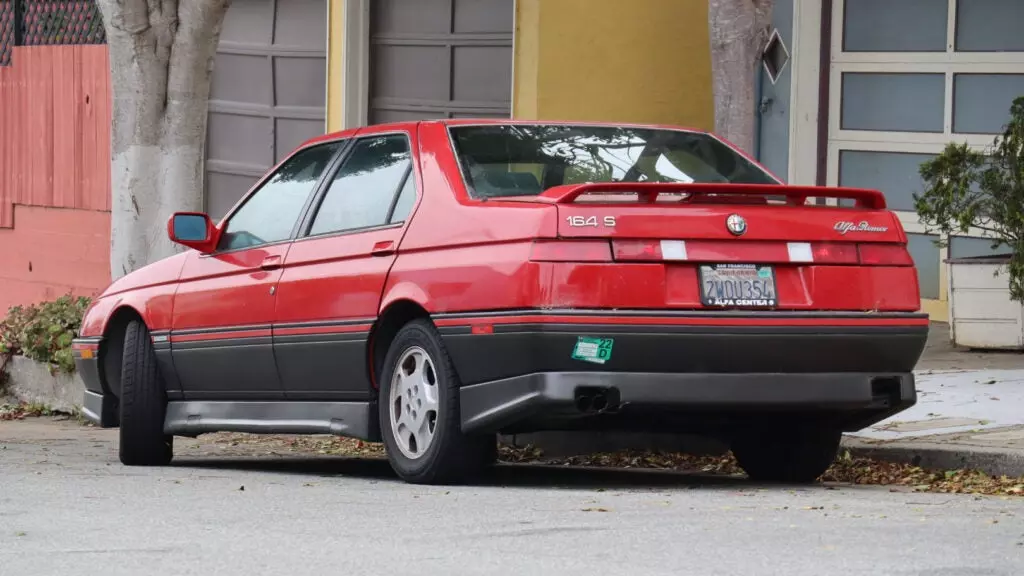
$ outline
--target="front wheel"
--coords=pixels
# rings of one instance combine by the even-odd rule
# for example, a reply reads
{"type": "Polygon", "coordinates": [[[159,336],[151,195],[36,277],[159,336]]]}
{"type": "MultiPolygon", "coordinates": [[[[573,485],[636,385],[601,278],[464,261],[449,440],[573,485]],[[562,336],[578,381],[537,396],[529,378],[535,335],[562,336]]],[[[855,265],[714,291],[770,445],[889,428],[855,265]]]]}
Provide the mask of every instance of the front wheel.
{"type": "Polygon", "coordinates": [[[450,359],[434,326],[428,320],[415,320],[401,328],[388,350],[380,380],[379,413],[383,439],[390,464],[400,478],[410,483],[425,484],[444,484],[468,481],[482,473],[494,460],[496,438],[492,435],[465,435],[461,430],[459,400],[460,382],[450,359]]]}
{"type": "Polygon", "coordinates": [[[739,435],[733,442],[731,448],[738,463],[752,480],[762,482],[795,483],[811,483],[818,479],[834,462],[840,445],[842,432],[826,425],[818,426],[807,425],[779,427],[775,429],[753,430],[739,435]]]}
{"type": "Polygon", "coordinates": [[[173,437],[165,434],[163,430],[167,404],[166,392],[159,370],[149,331],[141,321],[132,321],[127,327],[124,339],[121,376],[119,455],[122,463],[131,466],[155,466],[166,465],[171,461],[173,452],[173,437]]]}

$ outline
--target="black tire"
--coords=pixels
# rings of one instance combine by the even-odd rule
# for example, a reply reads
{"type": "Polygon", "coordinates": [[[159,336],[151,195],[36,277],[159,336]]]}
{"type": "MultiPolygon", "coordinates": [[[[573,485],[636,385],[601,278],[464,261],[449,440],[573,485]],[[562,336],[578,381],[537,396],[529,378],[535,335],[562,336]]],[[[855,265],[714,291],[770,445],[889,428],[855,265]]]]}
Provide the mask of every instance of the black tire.
{"type": "Polygon", "coordinates": [[[140,321],[133,321],[127,326],[124,342],[121,377],[119,448],[120,461],[127,466],[161,466],[170,463],[173,453],[173,437],[164,434],[164,424],[167,404],[166,391],[159,372],[150,334],[145,324],[140,321]]]}
{"type": "Polygon", "coordinates": [[[457,373],[436,329],[429,320],[419,319],[408,323],[399,330],[388,350],[381,373],[379,389],[379,417],[382,435],[390,465],[401,479],[412,484],[454,484],[467,482],[480,478],[497,457],[496,435],[466,435],[461,431],[459,390],[461,385],[457,373]],[[433,439],[427,449],[415,459],[407,457],[400,449],[391,423],[390,394],[395,373],[399,368],[398,363],[405,353],[417,346],[428,354],[432,364],[438,395],[433,439]]]}
{"type": "Polygon", "coordinates": [[[732,451],[737,461],[751,479],[758,482],[803,484],[815,482],[834,462],[841,442],[841,431],[826,425],[806,425],[773,428],[769,427],[741,434],[732,443],[732,451]]]}

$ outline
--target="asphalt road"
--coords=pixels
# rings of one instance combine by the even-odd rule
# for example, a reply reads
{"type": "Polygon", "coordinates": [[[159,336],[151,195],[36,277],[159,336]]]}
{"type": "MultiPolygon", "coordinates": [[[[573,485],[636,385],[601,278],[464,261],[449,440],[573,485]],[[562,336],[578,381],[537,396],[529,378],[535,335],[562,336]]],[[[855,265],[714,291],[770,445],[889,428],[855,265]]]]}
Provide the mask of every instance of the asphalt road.
{"type": "Polygon", "coordinates": [[[143,575],[454,575],[458,574],[559,575],[841,575],[1018,576],[1024,573],[1024,499],[922,494],[849,486],[797,488],[757,486],[744,480],[673,474],[504,466],[488,486],[442,488],[410,486],[397,481],[383,461],[236,455],[180,441],[175,466],[161,469],[128,469],[117,463],[115,433],[39,420],[0,423],[0,576],[143,575]]]}

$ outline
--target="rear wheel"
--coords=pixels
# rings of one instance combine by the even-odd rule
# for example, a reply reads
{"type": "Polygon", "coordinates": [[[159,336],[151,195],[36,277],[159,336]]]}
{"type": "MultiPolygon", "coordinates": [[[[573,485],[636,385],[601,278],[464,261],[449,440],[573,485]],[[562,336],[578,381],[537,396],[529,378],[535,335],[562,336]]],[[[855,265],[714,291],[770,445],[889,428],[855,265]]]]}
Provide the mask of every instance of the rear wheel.
{"type": "Polygon", "coordinates": [[[800,425],[747,431],[739,436],[732,442],[732,451],[739,464],[752,480],[764,482],[799,483],[810,483],[818,479],[835,460],[841,441],[842,432],[826,425],[800,425]]]}
{"type": "Polygon", "coordinates": [[[140,321],[133,321],[127,326],[124,341],[121,376],[120,419],[120,438],[119,455],[122,463],[131,466],[155,466],[166,465],[171,461],[173,452],[173,436],[165,435],[163,430],[167,403],[165,387],[159,372],[150,334],[145,324],[140,321]]]}
{"type": "Polygon", "coordinates": [[[466,435],[461,431],[459,401],[460,382],[450,359],[434,326],[428,320],[414,320],[400,329],[388,351],[381,376],[379,405],[382,434],[390,464],[397,474],[406,482],[422,484],[443,484],[469,481],[479,476],[496,458],[496,439],[494,435],[466,435]]]}

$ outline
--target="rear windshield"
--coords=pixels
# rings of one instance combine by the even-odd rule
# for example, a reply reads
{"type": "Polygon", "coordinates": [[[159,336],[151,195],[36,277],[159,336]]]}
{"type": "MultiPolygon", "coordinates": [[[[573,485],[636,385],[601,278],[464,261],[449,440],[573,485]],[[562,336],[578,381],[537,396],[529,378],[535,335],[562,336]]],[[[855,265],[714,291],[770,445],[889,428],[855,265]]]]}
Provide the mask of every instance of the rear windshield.
{"type": "Polygon", "coordinates": [[[459,158],[466,182],[473,196],[484,198],[537,195],[549,188],[560,185],[594,182],[636,182],[778,184],[769,174],[721,141],[706,134],[674,130],[597,126],[546,125],[484,125],[480,126],[455,126],[450,128],[455,151],[459,158]]]}

